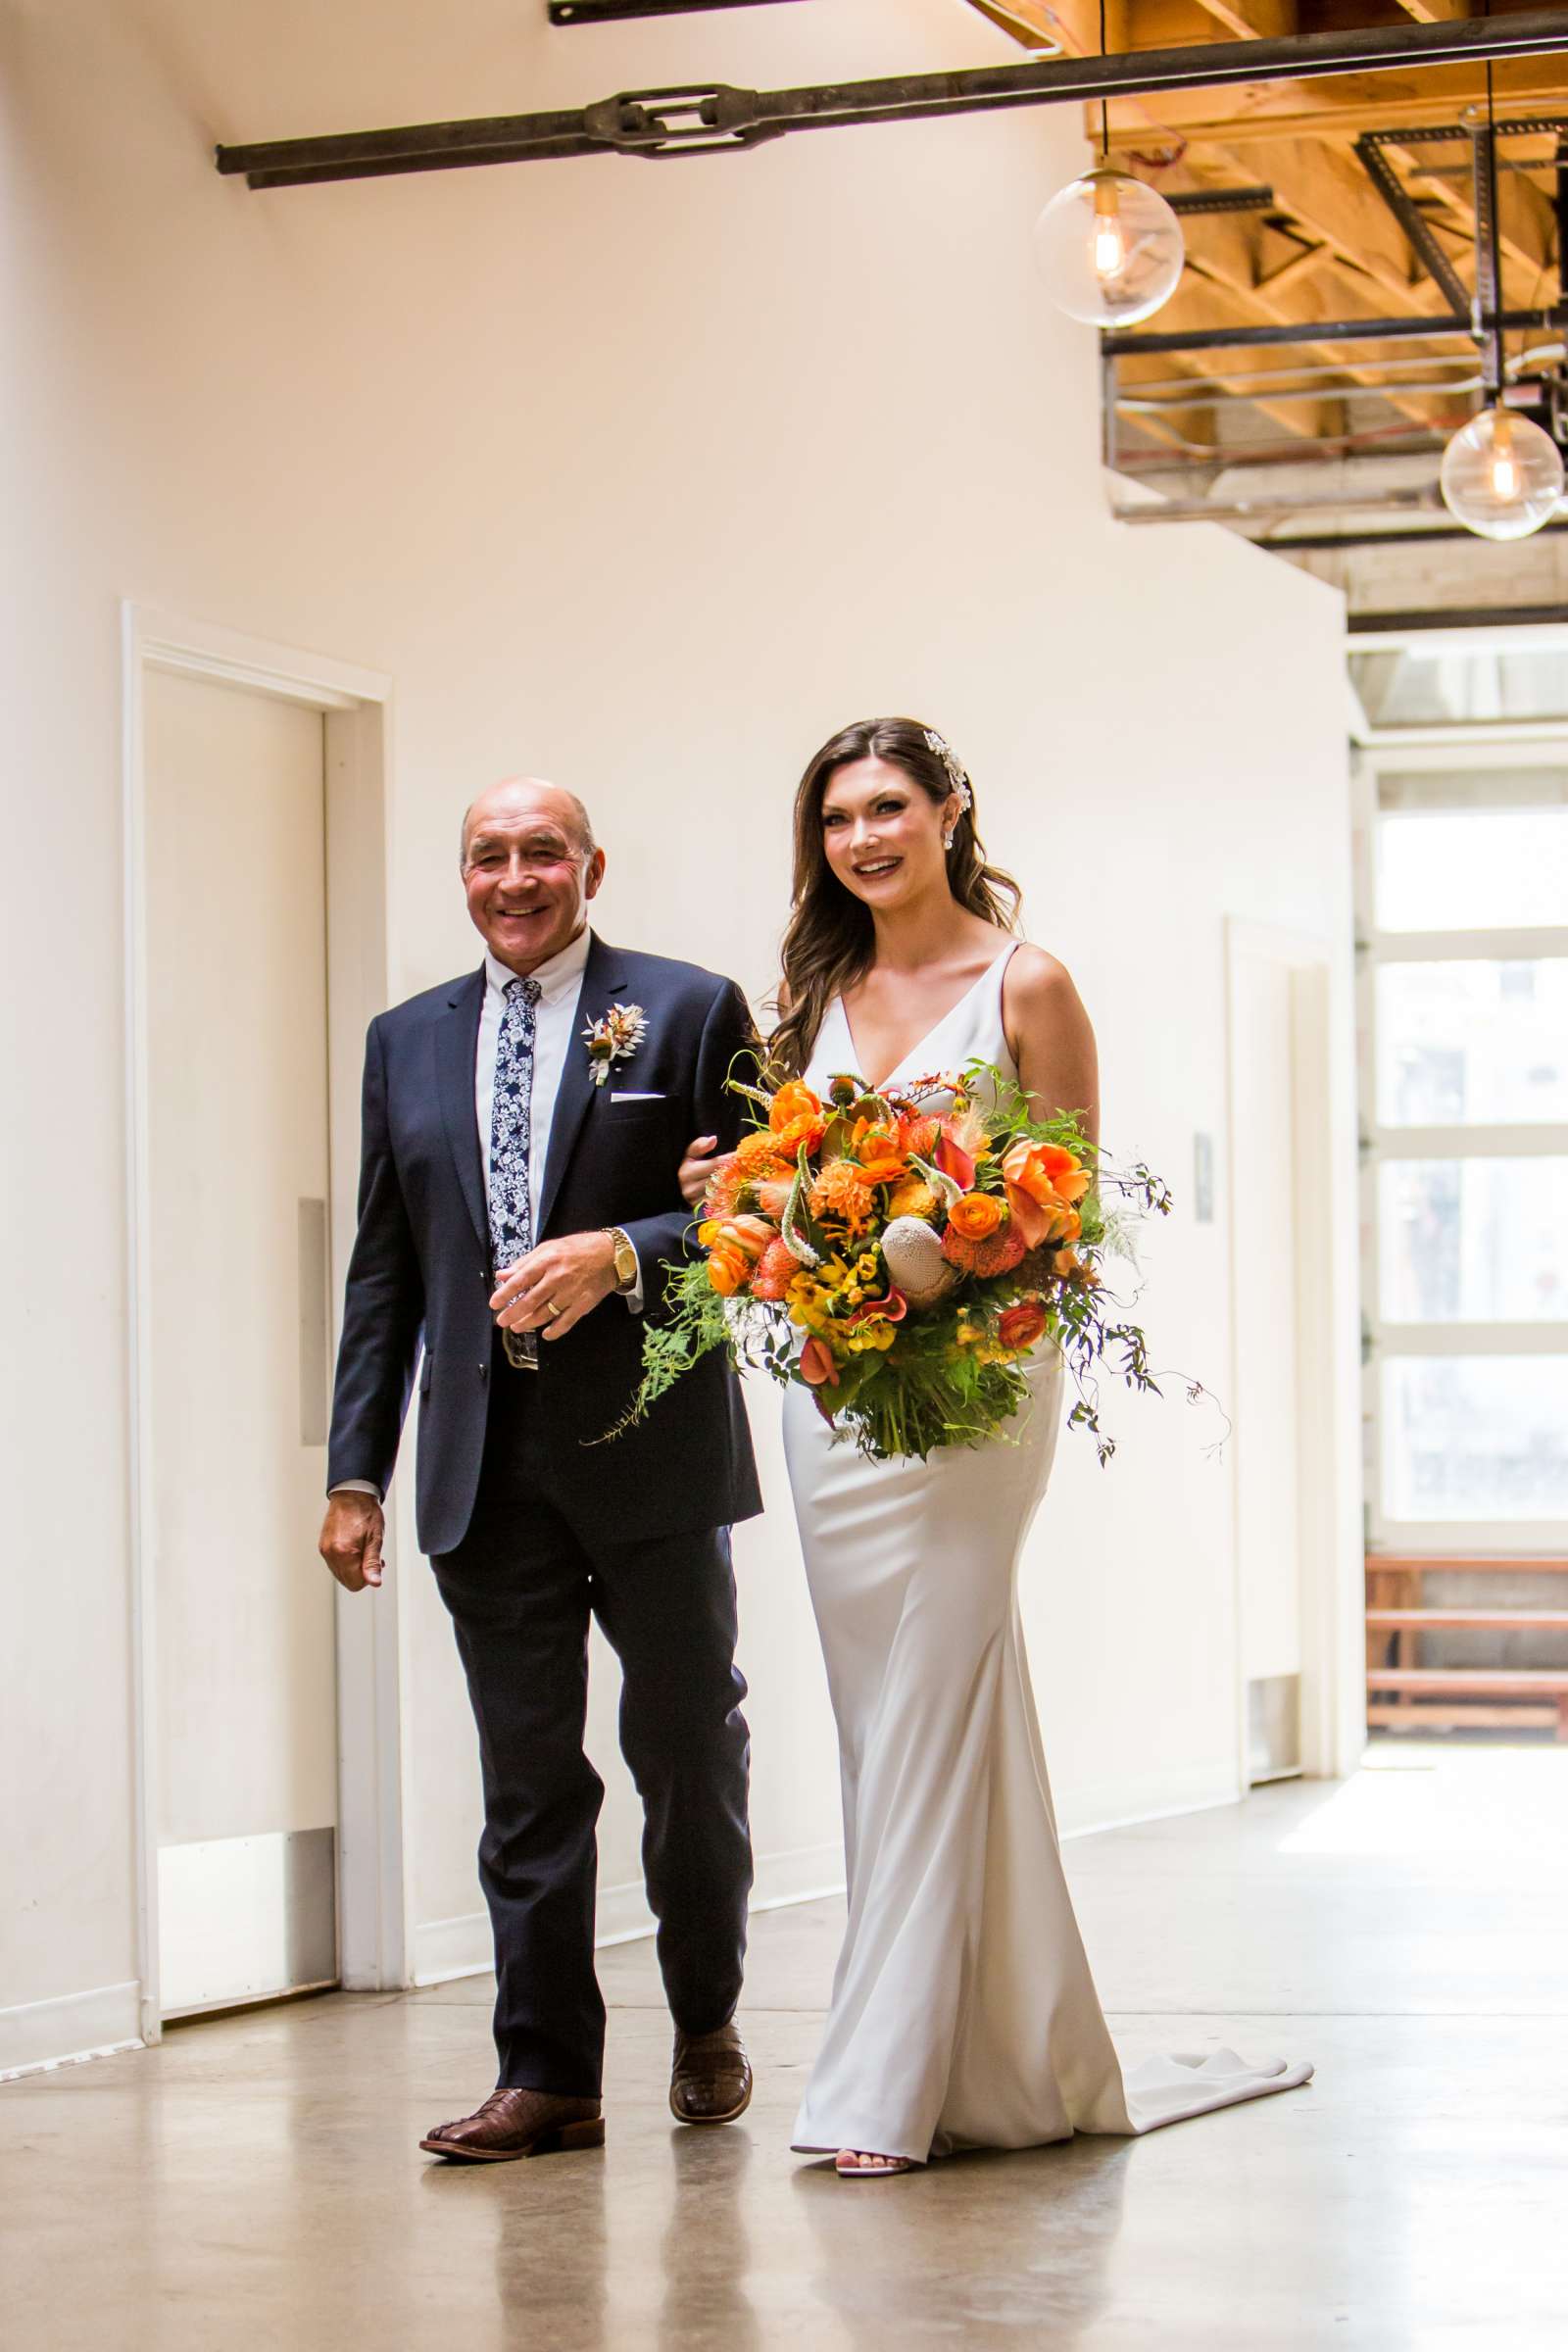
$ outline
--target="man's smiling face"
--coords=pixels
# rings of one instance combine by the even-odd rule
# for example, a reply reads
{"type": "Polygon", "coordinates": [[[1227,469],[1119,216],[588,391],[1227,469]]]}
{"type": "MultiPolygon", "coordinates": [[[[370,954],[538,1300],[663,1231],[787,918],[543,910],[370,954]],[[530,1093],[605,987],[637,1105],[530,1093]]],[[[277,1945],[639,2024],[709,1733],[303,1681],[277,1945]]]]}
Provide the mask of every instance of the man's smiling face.
{"type": "Polygon", "coordinates": [[[465,818],[462,870],[470,916],[497,960],[524,976],[568,945],[584,925],[587,904],[597,893],[605,870],[605,853],[593,846],[585,812],[575,797],[538,779],[513,779],[490,788],[475,801],[465,818]]]}

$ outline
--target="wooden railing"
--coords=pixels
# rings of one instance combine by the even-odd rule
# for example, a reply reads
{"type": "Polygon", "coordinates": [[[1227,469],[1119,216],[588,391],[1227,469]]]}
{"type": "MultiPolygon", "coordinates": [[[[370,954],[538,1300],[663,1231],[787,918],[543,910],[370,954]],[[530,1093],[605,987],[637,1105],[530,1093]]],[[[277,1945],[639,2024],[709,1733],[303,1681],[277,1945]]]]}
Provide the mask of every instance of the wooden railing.
{"type": "Polygon", "coordinates": [[[1568,1741],[1568,1667],[1442,1667],[1420,1662],[1421,1638],[1426,1632],[1468,1630],[1568,1633],[1568,1608],[1425,1606],[1423,1582],[1428,1574],[1568,1575],[1568,1555],[1483,1556],[1370,1554],[1366,1556],[1368,1724],[1401,1731],[1459,1728],[1552,1728],[1559,1740],[1568,1741]]]}

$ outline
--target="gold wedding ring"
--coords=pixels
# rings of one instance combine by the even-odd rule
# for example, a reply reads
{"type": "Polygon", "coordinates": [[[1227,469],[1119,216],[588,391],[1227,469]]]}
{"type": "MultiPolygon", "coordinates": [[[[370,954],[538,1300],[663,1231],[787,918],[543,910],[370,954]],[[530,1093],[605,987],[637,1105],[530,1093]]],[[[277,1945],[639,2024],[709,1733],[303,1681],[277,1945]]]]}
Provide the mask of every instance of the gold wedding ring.
{"type": "Polygon", "coordinates": [[[546,1299],[545,1304],[546,1308],[552,1319],[560,1319],[565,1311],[554,1299],[546,1299]]]}

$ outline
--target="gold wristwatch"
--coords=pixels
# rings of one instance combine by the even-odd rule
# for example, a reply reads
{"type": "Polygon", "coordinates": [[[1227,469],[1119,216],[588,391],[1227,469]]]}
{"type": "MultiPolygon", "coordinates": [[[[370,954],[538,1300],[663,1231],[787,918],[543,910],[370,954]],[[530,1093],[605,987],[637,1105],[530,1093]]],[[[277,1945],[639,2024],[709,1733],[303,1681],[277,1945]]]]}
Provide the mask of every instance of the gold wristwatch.
{"type": "Polygon", "coordinates": [[[604,1229],[612,1243],[617,1295],[629,1293],[636,1287],[640,1274],[640,1262],[634,1247],[623,1229],[612,1227],[604,1229]]]}

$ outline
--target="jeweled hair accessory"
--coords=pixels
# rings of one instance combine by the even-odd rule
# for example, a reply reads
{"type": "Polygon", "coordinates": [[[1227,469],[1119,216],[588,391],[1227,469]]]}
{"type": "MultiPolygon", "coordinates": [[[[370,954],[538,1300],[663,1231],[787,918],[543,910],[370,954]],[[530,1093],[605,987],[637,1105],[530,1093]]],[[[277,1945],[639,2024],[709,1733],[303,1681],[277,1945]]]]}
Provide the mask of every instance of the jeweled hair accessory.
{"type": "Polygon", "coordinates": [[[967,813],[973,807],[973,795],[966,773],[944,737],[934,729],[926,728],[923,736],[929,749],[940,758],[946,769],[953,789],[959,799],[962,810],[967,813]]]}

